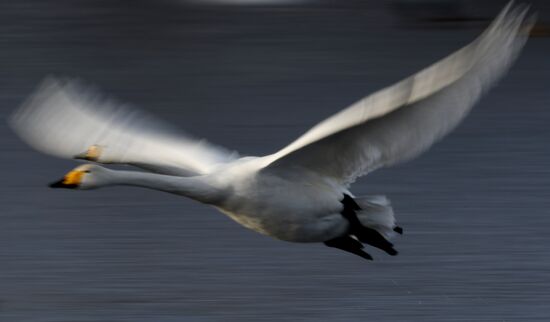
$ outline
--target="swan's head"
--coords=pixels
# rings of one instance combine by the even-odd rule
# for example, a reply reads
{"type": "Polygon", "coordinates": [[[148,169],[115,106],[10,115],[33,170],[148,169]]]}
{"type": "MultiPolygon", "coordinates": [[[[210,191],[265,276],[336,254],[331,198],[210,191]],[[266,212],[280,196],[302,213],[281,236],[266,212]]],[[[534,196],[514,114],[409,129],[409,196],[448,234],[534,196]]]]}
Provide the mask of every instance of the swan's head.
{"type": "Polygon", "coordinates": [[[50,187],[55,188],[84,189],[91,189],[103,186],[109,181],[108,169],[92,164],[85,164],[75,168],[69,172],[61,179],[49,185],[50,187]]]}

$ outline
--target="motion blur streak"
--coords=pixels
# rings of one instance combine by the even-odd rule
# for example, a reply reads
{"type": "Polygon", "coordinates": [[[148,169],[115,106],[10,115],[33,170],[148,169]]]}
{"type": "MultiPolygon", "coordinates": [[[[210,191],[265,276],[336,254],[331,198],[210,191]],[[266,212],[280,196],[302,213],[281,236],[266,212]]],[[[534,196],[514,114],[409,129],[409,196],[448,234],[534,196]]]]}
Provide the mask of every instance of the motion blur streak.
{"type": "Polygon", "coordinates": [[[311,0],[181,0],[184,2],[186,1],[190,3],[201,4],[210,4],[231,5],[286,5],[299,4],[313,1],[311,0]]]}
{"type": "MultiPolygon", "coordinates": [[[[379,251],[372,254],[381,260],[367,264],[353,256],[316,245],[291,245],[249,232],[210,209],[181,198],[145,190],[126,188],[79,193],[45,188],[54,173],[63,173],[75,163],[44,156],[26,146],[0,121],[1,168],[0,205],[0,321],[134,321],[380,321],[550,321],[550,272],[549,195],[550,81],[549,38],[532,38],[508,76],[475,108],[467,120],[441,144],[417,160],[387,171],[376,172],[356,186],[357,194],[390,194],[401,225],[407,228],[398,257],[385,259],[379,251]]],[[[5,121],[46,74],[80,76],[126,102],[133,102],[190,133],[205,135],[209,141],[240,149],[243,154],[266,154],[294,139],[308,127],[366,94],[395,82],[468,43],[487,26],[484,22],[420,23],[405,21],[384,1],[338,1],[273,8],[181,5],[175,1],[116,1],[23,0],[0,2],[0,62],[0,110],[5,121]]],[[[470,1],[463,15],[493,17],[507,1],[470,1]]],[[[532,1],[541,23],[548,22],[550,2],[532,1]]]]}

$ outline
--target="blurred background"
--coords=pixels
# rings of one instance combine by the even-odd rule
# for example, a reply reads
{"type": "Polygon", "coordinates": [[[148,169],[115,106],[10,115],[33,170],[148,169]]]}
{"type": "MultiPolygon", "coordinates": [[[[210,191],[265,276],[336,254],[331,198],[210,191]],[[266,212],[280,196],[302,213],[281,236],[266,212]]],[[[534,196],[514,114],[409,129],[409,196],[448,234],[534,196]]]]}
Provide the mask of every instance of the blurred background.
{"type": "Polygon", "coordinates": [[[539,23],[519,60],[504,80],[486,96],[456,131],[426,154],[410,163],[371,174],[352,186],[356,195],[384,194],[390,197],[405,235],[394,239],[400,255],[393,258],[373,249],[374,263],[319,244],[290,244],[248,231],[213,209],[183,198],[138,188],[116,188],[84,192],[48,189],[46,185],[73,167],[77,162],[51,158],[31,150],[13,134],[6,123],[10,114],[47,74],[81,78],[122,101],[139,106],[195,135],[250,155],[262,155],[278,150],[314,124],[377,89],[392,84],[468,43],[484,29],[507,1],[409,0],[378,1],[356,0],[162,0],[71,1],[67,0],[0,1],[0,158],[2,182],[0,189],[0,321],[486,321],[550,321],[549,207],[550,70],[549,1],[532,1],[532,9],[539,12],[539,23]]]}

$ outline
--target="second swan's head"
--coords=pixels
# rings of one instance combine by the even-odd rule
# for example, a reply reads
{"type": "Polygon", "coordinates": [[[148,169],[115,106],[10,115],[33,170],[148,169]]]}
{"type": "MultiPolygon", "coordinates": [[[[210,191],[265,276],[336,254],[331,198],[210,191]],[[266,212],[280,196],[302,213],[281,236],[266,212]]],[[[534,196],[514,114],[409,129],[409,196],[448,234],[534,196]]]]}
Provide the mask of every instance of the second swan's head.
{"type": "Polygon", "coordinates": [[[69,172],[61,179],[48,185],[52,188],[86,189],[91,189],[106,185],[109,179],[108,169],[92,164],[85,164],[75,168],[69,172]]]}

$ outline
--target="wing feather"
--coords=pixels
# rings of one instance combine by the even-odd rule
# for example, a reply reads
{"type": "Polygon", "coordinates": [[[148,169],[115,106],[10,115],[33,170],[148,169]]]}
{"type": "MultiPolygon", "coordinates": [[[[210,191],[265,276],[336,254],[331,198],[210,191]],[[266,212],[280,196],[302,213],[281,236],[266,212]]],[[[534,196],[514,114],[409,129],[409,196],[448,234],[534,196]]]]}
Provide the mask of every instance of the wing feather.
{"type": "Polygon", "coordinates": [[[36,91],[11,117],[11,124],[16,133],[27,143],[34,148],[44,153],[63,158],[71,158],[85,151],[91,146],[102,147],[99,162],[133,164],[157,172],[176,175],[188,175],[209,173],[219,164],[226,163],[236,159],[238,154],[179,133],[166,124],[137,109],[119,104],[102,96],[96,91],[86,88],[75,81],[65,81],[49,78],[44,81],[36,91]]]}
{"type": "Polygon", "coordinates": [[[263,158],[267,169],[284,168],[305,168],[336,180],[344,184],[352,183],[357,177],[384,166],[389,166],[411,159],[427,149],[434,143],[455,128],[485,91],[491,87],[508,69],[523,47],[534,19],[525,19],[527,10],[524,6],[512,8],[510,3],[482,35],[470,44],[442,60],[412,76],[396,84],[371,95],[318,124],[295,141],[275,154],[263,158]]]}

